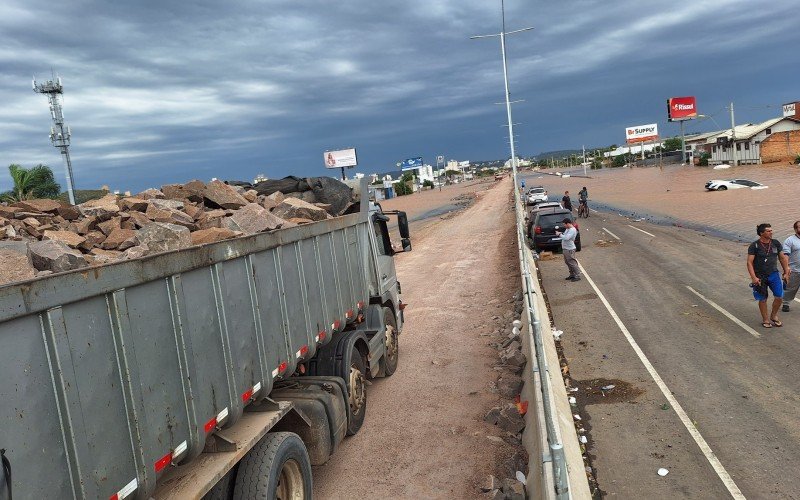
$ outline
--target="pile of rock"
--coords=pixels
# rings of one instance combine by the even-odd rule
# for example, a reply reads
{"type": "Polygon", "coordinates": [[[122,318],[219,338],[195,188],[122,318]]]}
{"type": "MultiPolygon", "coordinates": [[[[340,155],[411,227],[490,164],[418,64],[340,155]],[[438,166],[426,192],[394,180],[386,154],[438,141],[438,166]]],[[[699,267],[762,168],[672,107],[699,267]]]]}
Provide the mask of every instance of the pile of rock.
{"type": "Polygon", "coordinates": [[[496,339],[488,343],[498,351],[499,362],[492,367],[498,374],[497,381],[491,384],[490,391],[499,395],[501,399],[498,405],[491,408],[484,416],[484,421],[495,427],[500,434],[498,437],[515,449],[512,455],[503,461],[503,470],[512,477],[501,480],[489,475],[488,485],[482,487],[482,491],[491,499],[525,499],[525,486],[519,479],[527,468],[528,457],[522,445],[522,434],[526,426],[524,416],[527,411],[527,404],[522,402],[520,396],[523,386],[522,374],[527,361],[522,349],[522,340],[520,336],[521,321],[516,320],[522,312],[522,293],[518,292],[504,304],[498,304],[499,308],[505,309],[501,315],[491,317],[497,324],[492,336],[496,339]]]}
{"type": "Polygon", "coordinates": [[[46,274],[65,271],[199,245],[328,219],[345,213],[353,204],[350,188],[332,178],[305,179],[305,190],[282,192],[277,189],[266,195],[247,185],[229,184],[216,180],[206,183],[197,180],[182,184],[165,185],[160,189],[149,189],[134,196],[121,197],[114,194],[74,206],[48,199],[27,200],[11,204],[0,203],[0,285],[23,280],[46,274]],[[320,187],[316,192],[310,187],[313,180],[320,187]],[[320,201],[334,198],[335,204],[320,201]]]}

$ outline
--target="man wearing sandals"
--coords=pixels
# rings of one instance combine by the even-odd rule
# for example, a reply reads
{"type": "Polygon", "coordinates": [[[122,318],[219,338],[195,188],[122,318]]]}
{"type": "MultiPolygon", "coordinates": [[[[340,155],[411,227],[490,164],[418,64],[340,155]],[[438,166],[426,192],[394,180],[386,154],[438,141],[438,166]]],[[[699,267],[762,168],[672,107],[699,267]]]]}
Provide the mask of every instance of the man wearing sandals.
{"type": "Polygon", "coordinates": [[[770,224],[762,223],[757,226],[757,232],[759,239],[755,241],[748,247],[747,268],[752,282],[753,296],[757,300],[762,319],[762,326],[766,328],[779,327],[783,326],[778,317],[782,302],[783,292],[783,281],[788,280],[790,272],[788,259],[783,250],[783,246],[776,240],[772,239],[772,229],[770,224]],[[774,298],[769,315],[767,306],[768,290],[771,290],[774,298]],[[782,276],[778,269],[779,261],[783,270],[782,276]]]}
{"type": "Polygon", "coordinates": [[[790,312],[790,303],[794,300],[800,286],[800,219],[793,224],[794,234],[785,240],[783,246],[783,252],[787,255],[789,260],[790,274],[784,292],[782,312],[790,312]]]}

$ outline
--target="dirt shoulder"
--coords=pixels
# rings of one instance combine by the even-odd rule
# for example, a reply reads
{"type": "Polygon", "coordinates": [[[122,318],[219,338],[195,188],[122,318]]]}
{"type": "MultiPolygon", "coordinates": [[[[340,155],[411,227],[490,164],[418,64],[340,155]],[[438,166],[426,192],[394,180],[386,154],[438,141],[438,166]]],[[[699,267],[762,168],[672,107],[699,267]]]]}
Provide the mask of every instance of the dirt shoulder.
{"type": "MultiPolygon", "coordinates": [[[[491,189],[478,189],[474,205],[457,215],[413,234],[414,251],[397,256],[397,272],[403,288],[403,300],[407,303],[405,328],[400,338],[400,365],[393,377],[375,380],[368,390],[368,409],[365,424],[357,435],[347,439],[327,465],[315,468],[314,497],[327,499],[352,498],[481,498],[480,486],[489,473],[504,478],[522,465],[511,460],[520,447],[500,429],[483,421],[488,410],[508,400],[491,391],[497,378],[498,351],[489,345],[509,328],[514,315],[514,294],[520,289],[509,180],[503,180],[491,189]]],[[[405,209],[412,213],[424,213],[431,206],[464,193],[442,191],[404,197],[383,207],[405,209]]]]}

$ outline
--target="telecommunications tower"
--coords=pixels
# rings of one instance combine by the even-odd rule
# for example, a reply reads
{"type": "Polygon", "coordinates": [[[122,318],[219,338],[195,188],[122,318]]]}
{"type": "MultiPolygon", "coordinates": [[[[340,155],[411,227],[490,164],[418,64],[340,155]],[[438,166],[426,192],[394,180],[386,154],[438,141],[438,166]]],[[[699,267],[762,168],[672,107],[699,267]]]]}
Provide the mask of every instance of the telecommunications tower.
{"type": "Polygon", "coordinates": [[[69,152],[70,136],[71,134],[69,126],[65,126],[59,95],[63,94],[63,89],[60,77],[53,76],[54,79],[41,83],[37,84],[34,77],[32,85],[35,92],[47,95],[50,105],[51,116],[54,124],[51,128],[50,135],[50,139],[53,146],[59,149],[63,157],[65,164],[65,170],[69,200],[72,205],[75,205],[72,167],[69,152]]]}

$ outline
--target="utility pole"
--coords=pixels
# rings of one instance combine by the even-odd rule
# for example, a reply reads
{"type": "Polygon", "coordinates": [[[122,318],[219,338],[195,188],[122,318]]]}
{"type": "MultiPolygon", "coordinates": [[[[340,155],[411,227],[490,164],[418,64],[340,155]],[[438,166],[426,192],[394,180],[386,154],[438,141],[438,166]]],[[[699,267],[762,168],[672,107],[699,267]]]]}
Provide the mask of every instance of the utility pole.
{"type": "Polygon", "coordinates": [[[513,34],[534,29],[531,27],[515,30],[510,32],[506,32],[505,27],[505,21],[504,0],[501,0],[501,12],[502,28],[501,32],[497,34],[472,36],[470,39],[486,38],[499,36],[501,43],[501,49],[503,68],[505,99],[508,125],[511,156],[512,174],[514,185],[515,197],[518,197],[517,162],[511,110],[511,105],[508,80],[507,63],[505,44],[505,37],[509,34],[513,34]]]}
{"type": "Polygon", "coordinates": [[[735,121],[734,114],[734,105],[731,101],[730,106],[731,123],[732,131],[731,137],[732,137],[731,147],[732,155],[732,166],[737,166],[736,143],[735,121]]]}
{"type": "Polygon", "coordinates": [[[687,162],[687,161],[685,153],[685,140],[684,121],[686,120],[680,120],[681,143],[681,158],[682,164],[688,163],[687,162]]]}
{"type": "Polygon", "coordinates": [[[583,145],[582,148],[583,156],[583,160],[582,165],[583,163],[584,176],[586,176],[587,175],[586,170],[586,156],[585,145],[583,145]]]}
{"type": "Polygon", "coordinates": [[[33,90],[37,93],[46,94],[50,104],[51,115],[54,125],[51,129],[50,134],[50,138],[52,145],[60,150],[65,164],[65,171],[69,201],[73,206],[75,203],[72,166],[69,154],[69,149],[71,132],[69,127],[65,125],[61,105],[59,101],[59,95],[63,94],[63,89],[60,77],[53,77],[53,79],[43,83],[37,84],[34,77],[32,84],[33,90]]]}

